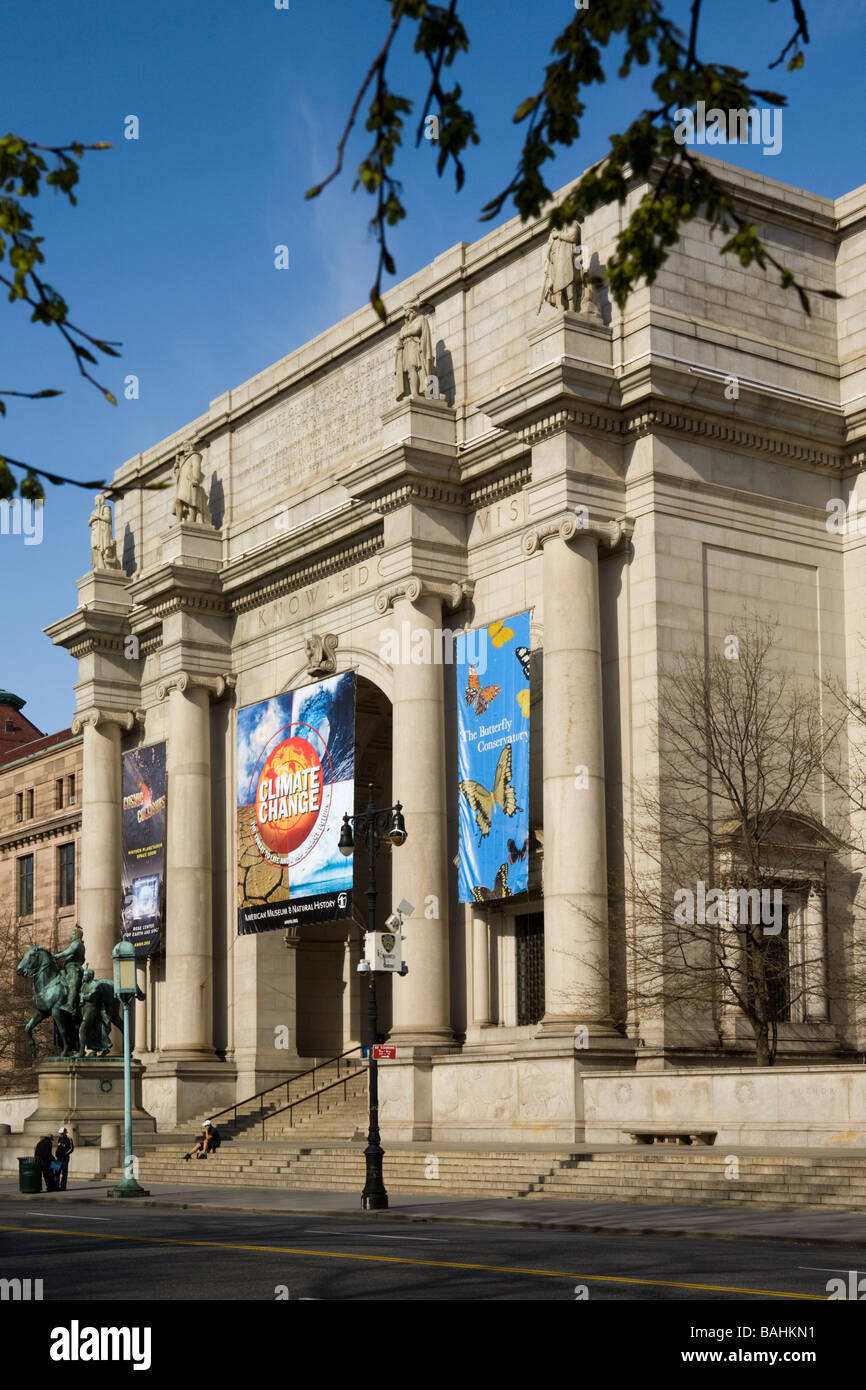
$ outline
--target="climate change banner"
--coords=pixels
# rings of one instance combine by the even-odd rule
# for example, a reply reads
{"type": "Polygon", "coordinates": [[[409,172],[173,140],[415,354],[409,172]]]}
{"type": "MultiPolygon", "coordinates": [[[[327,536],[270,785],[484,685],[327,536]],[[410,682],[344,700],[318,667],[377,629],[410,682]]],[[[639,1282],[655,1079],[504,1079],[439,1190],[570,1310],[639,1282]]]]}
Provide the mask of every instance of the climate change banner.
{"type": "Polygon", "coordinates": [[[122,880],[121,936],[134,945],[137,956],[146,956],[158,951],[163,920],[166,822],[166,744],[162,742],[126,752],[122,757],[122,880]]]}
{"type": "Polygon", "coordinates": [[[338,843],[343,814],[354,811],[354,757],[355,679],[352,671],[241,709],[238,714],[236,807],[237,811],[238,931],[245,934],[343,918],[351,914],[352,860],[339,854],[338,843]]]}
{"type": "Polygon", "coordinates": [[[528,867],[530,668],[528,611],[468,634],[457,642],[459,835],[459,901],[484,902],[508,897],[527,889],[528,867]]]}

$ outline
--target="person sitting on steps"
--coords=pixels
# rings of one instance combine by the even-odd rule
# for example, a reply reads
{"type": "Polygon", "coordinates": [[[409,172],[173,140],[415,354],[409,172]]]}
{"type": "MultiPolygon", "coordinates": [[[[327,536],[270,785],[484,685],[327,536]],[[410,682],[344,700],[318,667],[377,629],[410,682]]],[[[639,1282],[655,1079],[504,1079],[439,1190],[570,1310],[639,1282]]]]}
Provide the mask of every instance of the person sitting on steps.
{"type": "Polygon", "coordinates": [[[203,1125],[204,1133],[192,1150],[182,1157],[188,1162],[194,1153],[197,1158],[206,1158],[210,1150],[215,1150],[220,1146],[221,1140],[218,1129],[208,1119],[203,1125]]]}

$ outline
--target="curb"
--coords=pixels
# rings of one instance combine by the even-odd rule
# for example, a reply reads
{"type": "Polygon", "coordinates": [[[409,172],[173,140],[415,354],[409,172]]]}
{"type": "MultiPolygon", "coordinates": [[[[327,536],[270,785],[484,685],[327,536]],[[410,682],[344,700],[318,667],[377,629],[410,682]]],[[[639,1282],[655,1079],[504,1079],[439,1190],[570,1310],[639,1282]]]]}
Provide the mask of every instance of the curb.
{"type": "MultiPolygon", "coordinates": [[[[203,1203],[129,1198],[119,1208],[125,1210],[132,1207],[245,1215],[289,1216],[320,1219],[391,1220],[419,1224],[442,1224],[568,1232],[577,1234],[624,1235],[648,1237],[740,1241],[757,1241],[803,1245],[814,1244],[866,1250],[866,1235],[859,1237],[812,1234],[791,1235],[771,1232],[726,1231],[658,1227],[633,1224],[614,1225],[575,1221],[534,1221],[530,1219],[409,1213],[398,1209],[360,1214],[357,1210],[324,1212],[308,1208],[236,1207],[203,1203]]],[[[119,1205],[114,1199],[94,1197],[74,1197],[70,1199],[84,1204],[105,1205],[117,1210],[119,1205]]],[[[0,1200],[15,1201],[23,1197],[34,1198],[36,1194],[0,1193],[0,1200]]]]}

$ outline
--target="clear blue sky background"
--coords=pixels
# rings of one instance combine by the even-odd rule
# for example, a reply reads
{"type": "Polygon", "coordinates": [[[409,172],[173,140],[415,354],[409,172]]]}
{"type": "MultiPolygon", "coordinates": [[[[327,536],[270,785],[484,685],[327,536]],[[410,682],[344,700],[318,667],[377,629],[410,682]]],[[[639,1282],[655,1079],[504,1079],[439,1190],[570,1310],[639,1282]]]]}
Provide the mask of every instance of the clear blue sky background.
{"type": "MultiPolygon", "coordinates": [[[[256,373],[364,303],[374,276],[375,249],[367,231],[372,199],[351,191],[352,174],[369,138],[362,129],[351,142],[343,178],[312,205],[302,195],[330,169],[337,140],[358,85],[388,28],[384,0],[292,0],[289,11],[275,10],[273,0],[31,0],[1,13],[3,105],[0,127],[46,143],[111,140],[112,151],[86,155],[76,210],[51,193],[37,202],[37,231],[46,236],[44,276],[68,298],[72,320],[94,334],[123,341],[122,360],[100,365],[99,376],[119,398],[115,409],[81,378],[57,333],[29,323],[27,311],[0,298],[0,388],[63,388],[64,396],[43,402],[12,401],[0,429],[0,452],[79,478],[107,476],[122,462],[203,412],[213,398],[256,373]],[[123,400],[123,377],[131,371],[140,377],[140,400],[123,400]],[[132,112],[141,118],[140,141],[123,139],[123,119],[132,112]],[[274,270],[273,247],[290,246],[291,270],[274,270]]],[[[788,93],[782,153],[771,159],[756,147],[714,151],[739,164],[824,195],[837,196],[864,182],[862,139],[850,113],[860,91],[866,39],[866,0],[805,0],[813,31],[803,72],[765,71],[794,27],[788,0],[706,0],[702,54],[751,71],[758,83],[788,93]]],[[[399,167],[410,217],[391,237],[401,280],[459,240],[473,241],[490,228],[477,221],[482,204],[508,182],[520,144],[510,118],[518,101],[535,90],[553,38],[573,14],[570,0],[460,0],[472,47],[453,69],[482,130],[482,144],[467,155],[467,186],[455,195],[452,174],[435,178],[435,145],[414,146],[414,127],[399,167]]],[[[75,581],[88,568],[91,496],[68,488],[49,493],[42,545],[26,547],[21,537],[0,536],[0,577],[4,602],[1,683],[27,699],[26,714],[46,732],[66,726],[74,709],[75,662],[40,630],[76,607],[75,581]]],[[[581,143],[559,157],[549,183],[559,187],[605,153],[609,133],[620,129],[647,99],[646,72],[620,82],[612,72],[607,85],[591,91],[581,143]]],[[[420,98],[427,70],[405,37],[394,55],[393,84],[420,98]]],[[[686,23],[689,5],[675,0],[669,11],[686,23]]]]}

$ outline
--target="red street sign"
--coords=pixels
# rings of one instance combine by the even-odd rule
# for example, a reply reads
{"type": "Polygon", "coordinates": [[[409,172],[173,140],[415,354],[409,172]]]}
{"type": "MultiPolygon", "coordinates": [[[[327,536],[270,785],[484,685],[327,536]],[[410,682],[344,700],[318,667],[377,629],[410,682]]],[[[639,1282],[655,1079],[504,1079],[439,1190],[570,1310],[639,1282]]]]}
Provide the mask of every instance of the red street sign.
{"type": "Polygon", "coordinates": [[[390,1044],[374,1044],[372,1051],[373,1058],[377,1060],[387,1059],[394,1060],[396,1057],[396,1045],[390,1044]]]}

